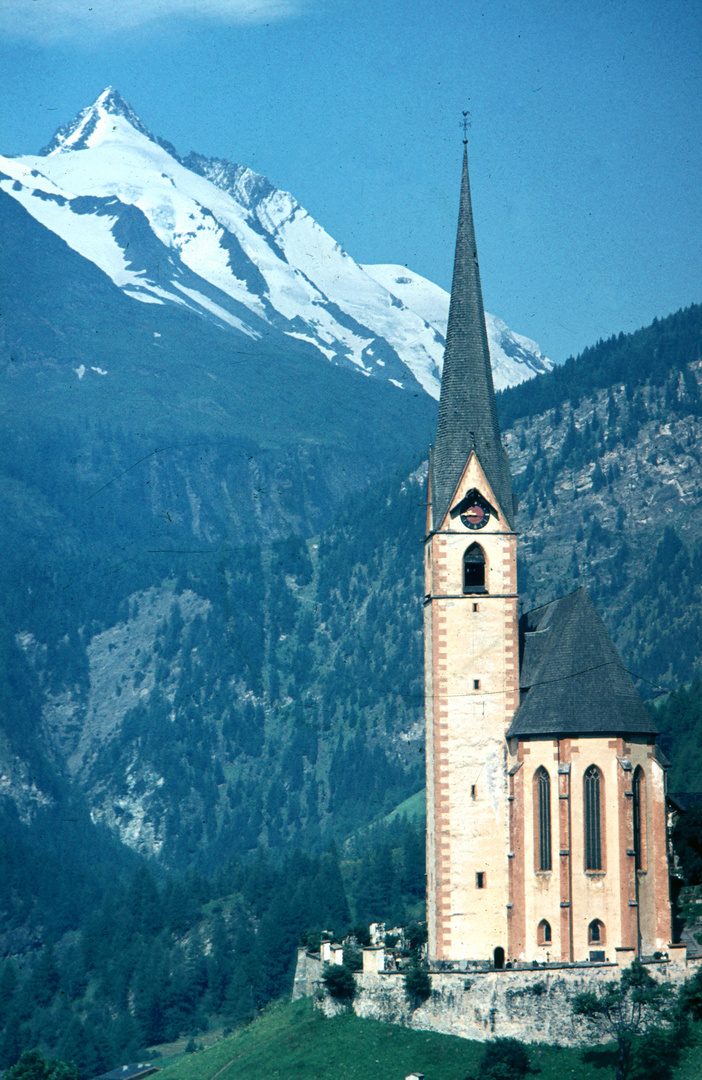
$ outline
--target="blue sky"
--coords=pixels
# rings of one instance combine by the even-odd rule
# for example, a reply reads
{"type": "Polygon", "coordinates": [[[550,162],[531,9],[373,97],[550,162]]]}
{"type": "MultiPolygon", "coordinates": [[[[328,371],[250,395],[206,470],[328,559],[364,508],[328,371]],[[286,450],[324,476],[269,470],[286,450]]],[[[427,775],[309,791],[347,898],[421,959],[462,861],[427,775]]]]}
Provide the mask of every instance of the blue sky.
{"type": "Polygon", "coordinates": [[[515,330],[535,338],[550,357],[560,361],[603,336],[633,329],[701,298],[702,192],[702,0],[376,0],[0,0],[0,89],[3,105],[1,150],[8,153],[34,152],[107,85],[114,85],[151,129],[185,153],[191,149],[248,165],[289,191],[360,262],[399,262],[449,288],[459,193],[462,109],[472,111],[469,152],[477,237],[486,307],[515,330]]]}

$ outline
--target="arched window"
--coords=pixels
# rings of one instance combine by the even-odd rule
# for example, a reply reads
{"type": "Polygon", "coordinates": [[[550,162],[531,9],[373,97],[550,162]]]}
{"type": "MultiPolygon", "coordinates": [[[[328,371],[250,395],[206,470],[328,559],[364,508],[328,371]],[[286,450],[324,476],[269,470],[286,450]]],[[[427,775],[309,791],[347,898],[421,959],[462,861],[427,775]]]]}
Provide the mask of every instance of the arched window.
{"type": "Polygon", "coordinates": [[[468,594],[486,592],[485,556],[480,544],[474,543],[467,548],[463,558],[463,593],[468,594]]]}
{"type": "Polygon", "coordinates": [[[636,870],[645,869],[645,847],[644,843],[645,833],[645,774],[641,766],[637,766],[634,773],[632,786],[633,794],[633,845],[636,870]]]}
{"type": "Polygon", "coordinates": [[[602,854],[601,825],[601,774],[598,768],[592,764],[586,771],[584,775],[585,846],[585,869],[589,871],[598,871],[603,869],[602,854]]]}
{"type": "Polygon", "coordinates": [[[552,935],[550,923],[544,919],[538,924],[537,931],[537,940],[539,945],[552,945],[552,935]]]}
{"type": "Polygon", "coordinates": [[[534,778],[535,816],[537,828],[536,833],[536,871],[546,872],[552,870],[551,808],[550,779],[547,770],[542,766],[536,772],[534,778]]]}
{"type": "Polygon", "coordinates": [[[500,970],[504,969],[505,961],[505,955],[503,947],[495,947],[493,958],[494,962],[494,966],[496,970],[500,970]]]}
{"type": "Polygon", "coordinates": [[[588,931],[588,943],[591,945],[597,945],[604,944],[606,939],[605,928],[604,924],[600,920],[596,919],[589,924],[588,931]]]}

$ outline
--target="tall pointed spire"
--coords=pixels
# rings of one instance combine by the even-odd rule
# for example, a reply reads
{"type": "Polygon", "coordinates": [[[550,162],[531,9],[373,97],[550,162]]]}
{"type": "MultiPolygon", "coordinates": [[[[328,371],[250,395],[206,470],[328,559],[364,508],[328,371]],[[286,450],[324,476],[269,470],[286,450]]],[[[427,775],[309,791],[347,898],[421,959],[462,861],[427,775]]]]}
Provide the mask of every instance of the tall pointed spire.
{"type": "Polygon", "coordinates": [[[468,171],[467,142],[465,137],[458,229],[440,399],[437,437],[432,457],[432,498],[434,527],[438,527],[445,515],[470,453],[474,450],[498,501],[500,509],[511,526],[514,512],[508,459],[501,443],[484,312],[473,220],[468,171]]]}

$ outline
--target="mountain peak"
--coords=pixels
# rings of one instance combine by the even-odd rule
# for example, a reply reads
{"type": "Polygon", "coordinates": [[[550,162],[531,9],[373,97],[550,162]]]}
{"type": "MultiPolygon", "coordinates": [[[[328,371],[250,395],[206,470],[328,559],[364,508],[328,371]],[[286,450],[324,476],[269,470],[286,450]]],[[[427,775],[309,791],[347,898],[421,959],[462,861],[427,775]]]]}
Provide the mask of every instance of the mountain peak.
{"type": "Polygon", "coordinates": [[[124,100],[118,90],[112,86],[108,86],[102,92],[90,108],[101,108],[110,113],[117,115],[122,115],[134,122],[141,123],[129,104],[124,100]]]}
{"type": "MultiPolygon", "coordinates": [[[[80,254],[97,265],[129,297],[144,304],[185,306],[206,320],[256,339],[279,332],[287,336],[293,349],[315,350],[325,360],[414,393],[417,386],[437,399],[449,299],[442,289],[401,266],[360,267],[288,192],[275,188],[266,177],[240,164],[195,153],[180,156],[172,145],[151,132],[114,86],[106,86],[89,106],[60,128],[42,154],[5,159],[0,187],[80,254]]],[[[551,366],[535,344],[499,325],[490,337],[496,384],[502,388],[551,366]]]]}
{"type": "Polygon", "coordinates": [[[115,129],[114,123],[110,124],[106,119],[118,117],[135,131],[160,146],[173,156],[178,157],[174,147],[168,142],[156,136],[146,127],[132,108],[122,97],[116,88],[109,86],[102,91],[93,104],[80,111],[76,117],[58,129],[49,144],[40,151],[40,156],[47,156],[67,151],[82,150],[111,137],[115,129]]]}

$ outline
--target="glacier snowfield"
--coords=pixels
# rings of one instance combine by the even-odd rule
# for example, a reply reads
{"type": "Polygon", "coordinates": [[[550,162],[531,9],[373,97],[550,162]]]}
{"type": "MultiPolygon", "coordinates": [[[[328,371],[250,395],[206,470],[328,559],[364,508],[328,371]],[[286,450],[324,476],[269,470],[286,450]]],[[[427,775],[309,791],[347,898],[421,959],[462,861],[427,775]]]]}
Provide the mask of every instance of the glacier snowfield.
{"type": "MultiPolygon", "coordinates": [[[[92,105],[61,129],[42,154],[0,158],[0,186],[44,226],[104,272],[128,296],[141,303],[180,306],[256,342],[275,329],[314,348],[322,358],[405,389],[421,389],[438,399],[449,299],[448,292],[402,266],[359,266],[291,195],[245,167],[192,155],[182,160],[170,145],[152,135],[117,92],[108,87],[92,105]]],[[[496,389],[513,385],[553,366],[533,341],[510,331],[500,319],[486,316],[496,389]]]]}

